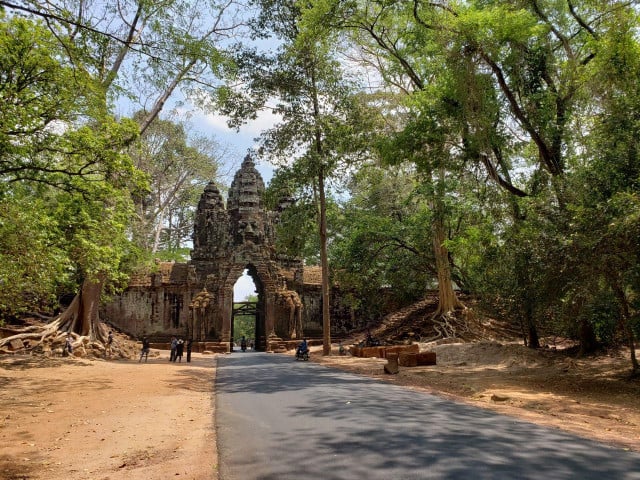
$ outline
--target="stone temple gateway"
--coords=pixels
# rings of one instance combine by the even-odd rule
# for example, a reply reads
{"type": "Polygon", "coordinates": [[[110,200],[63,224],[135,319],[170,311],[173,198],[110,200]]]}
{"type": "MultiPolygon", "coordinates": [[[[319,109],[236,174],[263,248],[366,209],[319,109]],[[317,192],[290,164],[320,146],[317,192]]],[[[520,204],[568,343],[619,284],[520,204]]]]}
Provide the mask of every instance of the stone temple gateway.
{"type": "Polygon", "coordinates": [[[300,259],[277,255],[275,248],[276,227],[282,211],[291,203],[291,199],[283,198],[275,211],[266,211],[263,205],[264,182],[248,154],[231,184],[226,209],[222,196],[213,182],[205,187],[197,207],[193,236],[193,249],[189,263],[159,263],[157,272],[133,277],[127,290],[103,307],[102,315],[105,320],[126,332],[137,337],[148,336],[155,343],[164,343],[173,335],[193,339],[198,350],[229,351],[233,337],[233,289],[237,280],[247,270],[255,285],[257,294],[255,338],[257,350],[277,350],[288,341],[296,341],[304,336],[319,337],[322,333],[320,281],[319,267],[304,267],[300,259]]]}

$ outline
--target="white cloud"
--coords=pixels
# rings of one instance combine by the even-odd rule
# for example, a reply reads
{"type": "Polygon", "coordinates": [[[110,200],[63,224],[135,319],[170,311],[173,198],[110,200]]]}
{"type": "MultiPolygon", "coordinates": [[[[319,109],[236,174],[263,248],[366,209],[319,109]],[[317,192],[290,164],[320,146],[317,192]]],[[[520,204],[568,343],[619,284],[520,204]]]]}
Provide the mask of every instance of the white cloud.
{"type": "MultiPolygon", "coordinates": [[[[255,120],[251,121],[244,125],[237,131],[227,126],[227,118],[221,115],[213,114],[206,114],[198,113],[192,119],[194,126],[199,130],[205,133],[212,133],[221,141],[225,144],[231,146],[238,154],[238,163],[247,151],[257,146],[256,138],[265,130],[273,127],[276,123],[280,121],[280,117],[268,112],[262,112],[255,120]]],[[[273,175],[273,167],[265,162],[258,162],[256,167],[262,176],[264,181],[268,182],[273,175]]]]}
{"type": "Polygon", "coordinates": [[[241,126],[237,133],[234,129],[230,129],[227,125],[227,117],[216,114],[207,114],[203,116],[203,121],[217,132],[221,134],[227,134],[234,133],[245,136],[250,136],[252,139],[260,135],[263,131],[272,127],[281,120],[281,117],[275,115],[269,111],[261,111],[256,119],[249,121],[241,126]]]}
{"type": "Polygon", "coordinates": [[[247,296],[256,294],[255,289],[256,288],[252,278],[248,274],[246,269],[243,274],[237,281],[234,286],[234,301],[238,302],[246,300],[247,296]]]}
{"type": "MultiPolygon", "coordinates": [[[[213,135],[219,143],[229,151],[227,157],[223,159],[231,176],[229,182],[249,149],[254,149],[257,145],[256,138],[265,130],[271,128],[280,121],[281,117],[275,115],[269,110],[262,111],[257,118],[241,126],[238,131],[227,126],[227,117],[218,114],[206,113],[194,108],[190,101],[182,105],[173,107],[172,111],[180,117],[186,119],[193,130],[204,135],[213,135]]],[[[264,181],[268,183],[272,177],[274,169],[270,164],[260,161],[256,166],[264,181]]]]}

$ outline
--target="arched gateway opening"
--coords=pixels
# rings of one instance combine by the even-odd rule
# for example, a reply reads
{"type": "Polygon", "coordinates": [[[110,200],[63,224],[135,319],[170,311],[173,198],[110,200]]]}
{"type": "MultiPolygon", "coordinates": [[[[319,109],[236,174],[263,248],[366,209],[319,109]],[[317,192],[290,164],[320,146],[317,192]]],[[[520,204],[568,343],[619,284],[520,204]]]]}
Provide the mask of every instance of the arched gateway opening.
{"type": "Polygon", "coordinates": [[[232,351],[239,349],[241,337],[245,337],[251,350],[266,351],[266,342],[264,302],[264,289],[254,265],[248,265],[243,274],[236,282],[234,286],[234,297],[231,324],[231,336],[236,346],[232,351]]]}

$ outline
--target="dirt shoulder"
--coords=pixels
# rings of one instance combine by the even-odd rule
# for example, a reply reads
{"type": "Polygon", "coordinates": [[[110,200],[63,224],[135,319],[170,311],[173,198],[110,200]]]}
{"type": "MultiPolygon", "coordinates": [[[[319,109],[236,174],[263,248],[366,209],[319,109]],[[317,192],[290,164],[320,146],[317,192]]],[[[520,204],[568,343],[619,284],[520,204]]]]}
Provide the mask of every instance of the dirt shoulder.
{"type": "Polygon", "coordinates": [[[320,352],[312,353],[312,361],[441,395],[535,423],[560,429],[611,445],[640,452],[640,380],[628,380],[630,365],[628,353],[624,351],[606,356],[578,359],[559,351],[529,349],[521,345],[482,342],[470,344],[421,345],[421,350],[436,351],[438,366],[401,368],[397,375],[387,375],[382,371],[386,360],[356,358],[348,356],[323,357],[320,352]]]}
{"type": "Polygon", "coordinates": [[[0,402],[2,409],[0,424],[0,479],[126,479],[130,480],[178,478],[199,480],[217,478],[217,455],[215,442],[213,388],[215,372],[215,358],[196,354],[191,363],[168,363],[168,352],[152,352],[147,363],[128,360],[108,361],[21,355],[0,356],[0,402]]]}

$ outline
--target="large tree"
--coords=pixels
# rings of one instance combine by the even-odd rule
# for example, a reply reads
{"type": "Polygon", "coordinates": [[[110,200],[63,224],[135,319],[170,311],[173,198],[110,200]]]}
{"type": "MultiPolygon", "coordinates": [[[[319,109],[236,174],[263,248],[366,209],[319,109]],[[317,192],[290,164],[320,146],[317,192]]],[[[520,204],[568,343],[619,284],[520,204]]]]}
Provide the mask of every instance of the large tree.
{"type": "MultiPolygon", "coordinates": [[[[36,122],[27,119],[7,122],[9,134],[14,135],[16,125],[28,126],[19,141],[2,141],[3,148],[13,148],[12,162],[30,175],[13,176],[22,181],[35,182],[68,188],[70,194],[84,194],[68,205],[82,205],[80,219],[69,229],[83,233],[81,245],[87,249],[73,252],[78,272],[79,294],[58,323],[59,328],[92,339],[104,339],[105,335],[100,328],[97,308],[103,286],[113,273],[112,264],[101,260],[111,248],[112,259],[120,258],[119,226],[130,223],[122,219],[119,212],[129,212],[122,191],[139,197],[141,185],[129,158],[121,153],[136,139],[139,132],[145,132],[163,109],[169,97],[181,86],[185,93],[215,89],[218,70],[226,59],[221,45],[238,27],[236,3],[231,2],[185,1],[149,2],[145,0],[113,3],[76,2],[70,6],[62,0],[39,2],[0,2],[2,6],[31,19],[23,19],[21,36],[5,35],[1,52],[7,52],[6,77],[21,88],[8,90],[27,107],[46,99],[53,108],[35,109],[36,122]],[[145,113],[136,124],[129,121],[115,123],[109,114],[116,99],[142,99],[145,113]],[[110,224],[109,213],[114,213],[114,237],[106,236],[102,228],[110,224]],[[14,58],[24,51],[22,71],[15,65],[14,58]],[[35,54],[30,64],[29,47],[35,54]],[[56,77],[44,76],[49,71],[55,72],[56,77]],[[70,317],[83,320],[67,322],[70,317]],[[25,148],[16,152],[15,145],[25,148]],[[102,203],[102,210],[94,204],[102,203]]],[[[11,174],[18,170],[12,166],[6,173],[11,174]]],[[[14,16],[4,23],[18,22],[14,16]]]]}
{"type": "Polygon", "coordinates": [[[220,147],[212,138],[187,138],[187,131],[183,124],[167,120],[156,120],[129,150],[136,167],[148,175],[150,191],[135,199],[137,217],[133,231],[139,245],[154,255],[161,249],[171,255],[177,254],[185,239],[190,237],[193,220],[198,197],[206,184],[217,177],[220,161],[220,147]]]}
{"type": "MultiPolygon", "coordinates": [[[[337,46],[329,31],[309,31],[302,36],[299,28],[300,12],[296,2],[267,0],[256,3],[260,10],[253,26],[257,37],[273,37],[279,45],[275,53],[243,49],[239,51],[237,77],[245,91],[229,89],[221,99],[225,110],[237,122],[255,115],[257,110],[274,101],[271,111],[283,120],[261,134],[260,154],[286,169],[288,178],[294,181],[288,187],[299,192],[307,188],[316,207],[319,254],[322,272],[323,352],[326,356],[331,353],[330,320],[330,276],[327,247],[327,182],[362,151],[367,122],[364,105],[354,93],[342,66],[336,59],[337,46]]],[[[290,191],[282,194],[291,194],[296,192],[290,191]]]]}
{"type": "MultiPolygon", "coordinates": [[[[67,267],[60,277],[61,285],[73,277],[77,280],[85,276],[79,273],[70,276],[69,272],[77,268],[87,272],[92,269],[86,260],[92,257],[90,251],[106,239],[108,235],[92,235],[89,220],[101,216],[106,226],[121,212],[107,207],[101,214],[92,204],[109,196],[103,192],[110,191],[115,201],[140,187],[141,181],[127,156],[119,153],[129,140],[137,136],[137,125],[131,121],[116,121],[105,111],[101,85],[84,72],[60,62],[66,52],[55,36],[41,23],[17,17],[8,17],[2,15],[0,42],[0,79],[0,95],[7,103],[0,120],[0,142],[2,150],[0,168],[3,183],[0,200],[6,211],[11,211],[23,204],[26,212],[36,205],[41,209],[34,213],[33,222],[19,223],[34,228],[23,232],[34,240],[34,245],[43,257],[43,268],[55,261],[67,267]],[[76,215],[61,219],[59,205],[75,204],[76,215]],[[37,247],[39,238],[47,238],[51,248],[37,247]],[[76,201],[68,203],[71,196],[76,201]],[[47,226],[38,232],[39,226],[47,226]]],[[[16,298],[4,313],[10,314],[45,305],[42,288],[49,287],[48,297],[55,294],[55,277],[47,279],[22,271],[35,284],[28,286],[21,282],[13,286],[23,285],[24,293],[15,292],[16,298]],[[30,298],[29,290],[40,293],[33,297],[31,305],[24,300],[30,298]]],[[[6,255],[20,255],[11,245],[12,234],[2,238],[6,255]]],[[[116,264],[120,255],[115,248],[111,255],[116,264]]],[[[114,231],[115,244],[119,242],[119,234],[114,231]]]]}
{"type": "MultiPolygon", "coordinates": [[[[426,187],[433,191],[433,210],[436,215],[432,230],[435,251],[444,259],[448,252],[438,219],[444,213],[450,180],[461,172],[481,168],[492,181],[513,195],[511,201],[513,217],[505,220],[505,225],[536,235],[527,225],[519,225],[525,214],[536,215],[540,208],[549,213],[545,219],[558,223],[552,228],[560,237],[567,234],[570,223],[567,205],[572,196],[565,186],[575,153],[585,147],[581,144],[585,125],[580,114],[590,111],[593,98],[584,87],[592,65],[599,57],[617,17],[628,19],[636,18],[626,2],[596,5],[535,1],[524,4],[508,1],[456,4],[424,1],[398,2],[317,0],[308,3],[303,15],[311,25],[333,25],[351,41],[354,61],[377,72],[381,87],[407,94],[409,115],[400,117],[387,156],[414,161],[425,173],[426,187]],[[519,171],[527,177],[518,184],[513,181],[519,171]],[[535,197],[528,206],[520,200],[528,196],[535,197]]],[[[529,322],[530,346],[538,346],[534,320],[529,322]]],[[[442,281],[447,282],[447,263],[443,261],[442,281]]],[[[520,290],[527,291],[527,277],[523,275],[520,290]]],[[[519,261],[526,262],[529,253],[525,248],[519,261]]],[[[547,259],[559,258],[550,251],[547,259]]]]}

